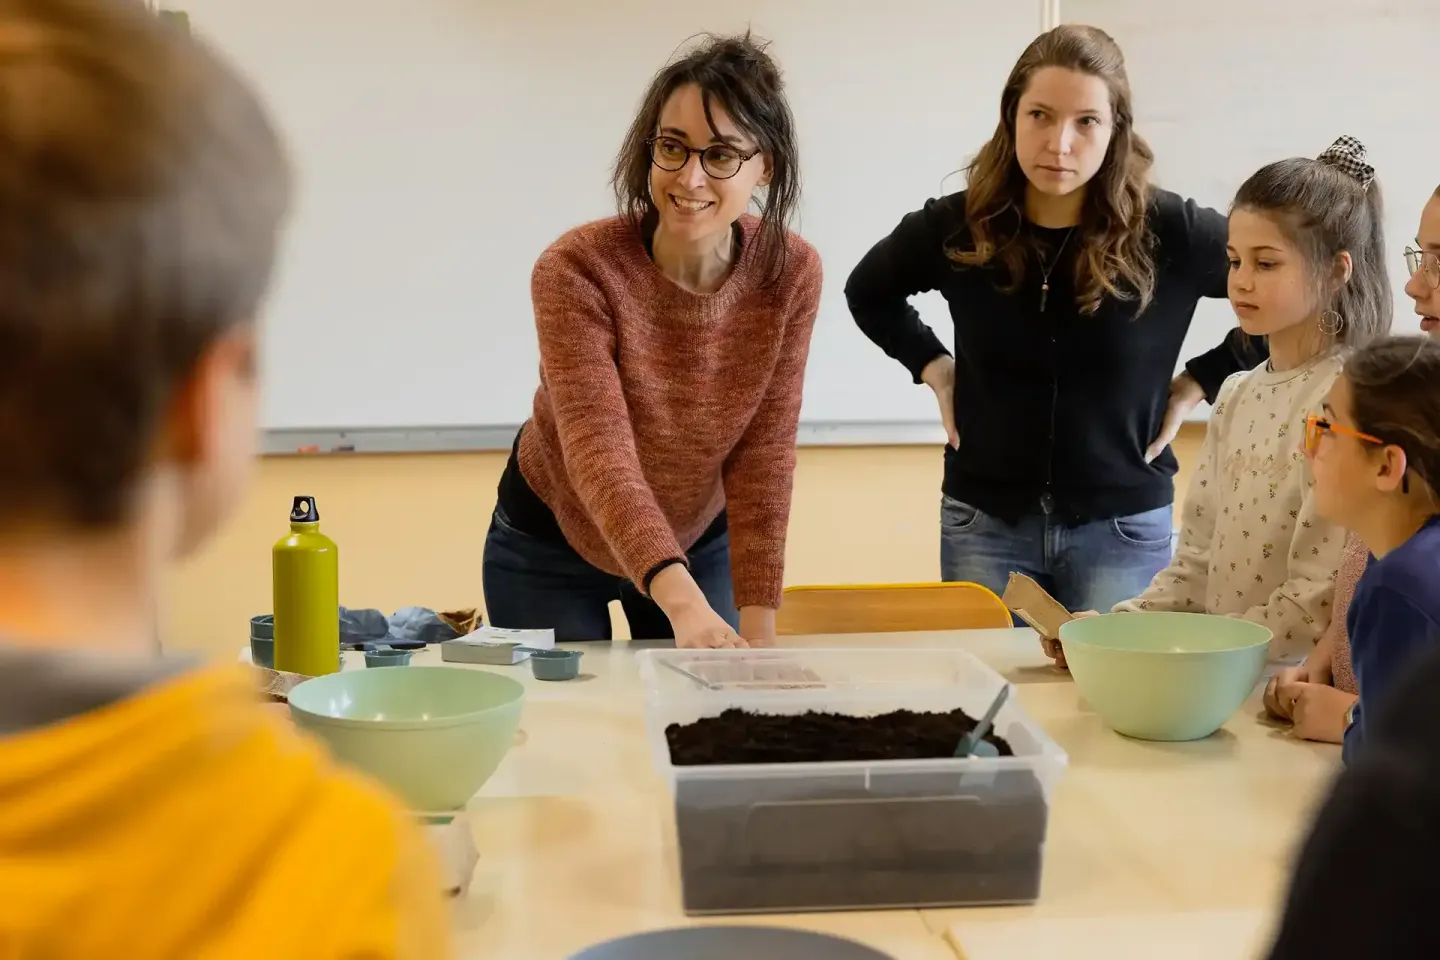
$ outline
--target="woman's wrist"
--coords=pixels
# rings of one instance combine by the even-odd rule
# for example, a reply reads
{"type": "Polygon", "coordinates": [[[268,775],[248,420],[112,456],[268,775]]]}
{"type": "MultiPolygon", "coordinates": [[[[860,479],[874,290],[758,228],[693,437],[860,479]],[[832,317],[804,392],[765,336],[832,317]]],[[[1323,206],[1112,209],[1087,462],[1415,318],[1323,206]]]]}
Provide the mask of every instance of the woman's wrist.
{"type": "Polygon", "coordinates": [[[708,601],[685,564],[678,562],[665,566],[651,578],[648,594],[672,622],[697,609],[708,606],[708,601]]]}
{"type": "Polygon", "coordinates": [[[739,634],[748,641],[773,641],[776,637],[776,610],[772,608],[752,605],[739,608],[739,634]]]}

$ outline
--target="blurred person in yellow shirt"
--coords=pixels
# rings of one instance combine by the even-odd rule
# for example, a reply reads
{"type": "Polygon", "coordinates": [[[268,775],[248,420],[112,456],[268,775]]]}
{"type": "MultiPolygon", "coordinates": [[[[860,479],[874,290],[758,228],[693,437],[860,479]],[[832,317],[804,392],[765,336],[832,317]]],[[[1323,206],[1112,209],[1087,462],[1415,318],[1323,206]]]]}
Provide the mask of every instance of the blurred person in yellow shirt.
{"type": "Polygon", "coordinates": [[[430,848],[406,813],[380,789],[344,770],[266,711],[241,667],[212,668],[156,655],[156,593],[165,567],[203,542],[242,495],[256,441],[257,324],[289,204],[291,176],[279,137],[248,84],[200,41],[131,0],[0,0],[0,956],[39,958],[398,958],[448,957],[447,917],[430,848]]]}

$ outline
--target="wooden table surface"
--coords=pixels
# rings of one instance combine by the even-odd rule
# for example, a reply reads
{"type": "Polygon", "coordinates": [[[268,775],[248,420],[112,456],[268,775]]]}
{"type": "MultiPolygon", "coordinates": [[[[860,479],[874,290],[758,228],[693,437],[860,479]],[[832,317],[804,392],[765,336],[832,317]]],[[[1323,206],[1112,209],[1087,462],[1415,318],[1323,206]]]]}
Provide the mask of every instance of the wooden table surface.
{"type": "MultiPolygon", "coordinates": [[[[1228,960],[1255,956],[1269,934],[1294,849],[1339,762],[1339,748],[1300,742],[1261,719],[1258,694],[1215,736],[1190,744],[1145,743],[1114,735],[1085,707],[1068,675],[1049,666],[1029,629],[785,639],[784,646],[958,647],[970,650],[1014,683],[1020,704],[1069,754],[1069,767],[1054,794],[1040,901],[1032,906],[939,911],[912,910],[703,919],[708,923],[758,923],[800,927],[851,937],[902,960],[997,960],[1054,955],[1070,958],[1187,957],[1228,960]]],[[[569,645],[585,651],[579,680],[559,683],[536,682],[526,666],[479,667],[515,677],[528,686],[519,742],[469,807],[481,860],[469,895],[455,906],[458,943],[464,958],[560,960],[595,942],[638,931],[692,923],[681,911],[669,789],[654,767],[645,733],[635,652],[643,643],[569,645]]],[[[440,662],[433,648],[416,657],[415,663],[440,662]]]]}

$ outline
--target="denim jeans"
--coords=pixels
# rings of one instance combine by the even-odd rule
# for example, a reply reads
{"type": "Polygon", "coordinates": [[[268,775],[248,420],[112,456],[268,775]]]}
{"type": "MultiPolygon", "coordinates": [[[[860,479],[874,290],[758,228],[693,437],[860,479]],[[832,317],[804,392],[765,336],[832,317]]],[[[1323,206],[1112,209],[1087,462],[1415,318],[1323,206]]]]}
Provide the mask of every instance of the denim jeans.
{"type": "Polygon", "coordinates": [[[1068,527],[1040,511],[1022,518],[1015,526],[947,496],[941,502],[941,570],[943,581],[971,581],[1002,594],[1011,571],[1029,575],[1069,610],[1108,612],[1115,604],[1139,595],[1171,560],[1173,552],[1173,509],[1168,506],[1129,516],[1068,527]]]}
{"type": "MultiPolygon", "coordinates": [[[[483,552],[483,586],[488,622],[495,627],[518,629],[553,628],[559,641],[611,640],[612,636],[609,603],[620,600],[633,640],[673,640],[673,629],[661,608],[626,579],[609,574],[584,561],[572,548],[539,538],[513,527],[498,507],[492,516],[483,552]]],[[[702,545],[687,557],[691,573],[712,608],[738,630],[738,613],[735,607],[730,566],[728,532],[702,545]]]]}

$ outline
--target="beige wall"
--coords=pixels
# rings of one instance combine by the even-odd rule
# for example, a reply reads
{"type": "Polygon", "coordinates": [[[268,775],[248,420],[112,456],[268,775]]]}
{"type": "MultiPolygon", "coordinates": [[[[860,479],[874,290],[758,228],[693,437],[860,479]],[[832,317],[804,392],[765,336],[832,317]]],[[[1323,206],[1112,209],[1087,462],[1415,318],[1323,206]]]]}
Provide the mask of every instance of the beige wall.
{"type": "MultiPolygon", "coordinates": [[[[243,509],[207,549],[176,573],[165,603],[167,646],[231,658],[245,641],[248,617],[270,611],[270,545],[285,532],[291,498],[299,493],[316,496],[325,529],[341,546],[341,603],[387,610],[413,604],[444,610],[483,605],[480,570],[483,540],[505,454],[279,457],[261,460],[243,509]]],[[[935,579],[938,572],[938,511],[941,453],[931,446],[885,448],[801,448],[787,556],[787,583],[918,581],[935,579]]],[[[1188,425],[1176,447],[1182,466],[1179,490],[1183,490],[1202,429],[1188,425]]]]}

